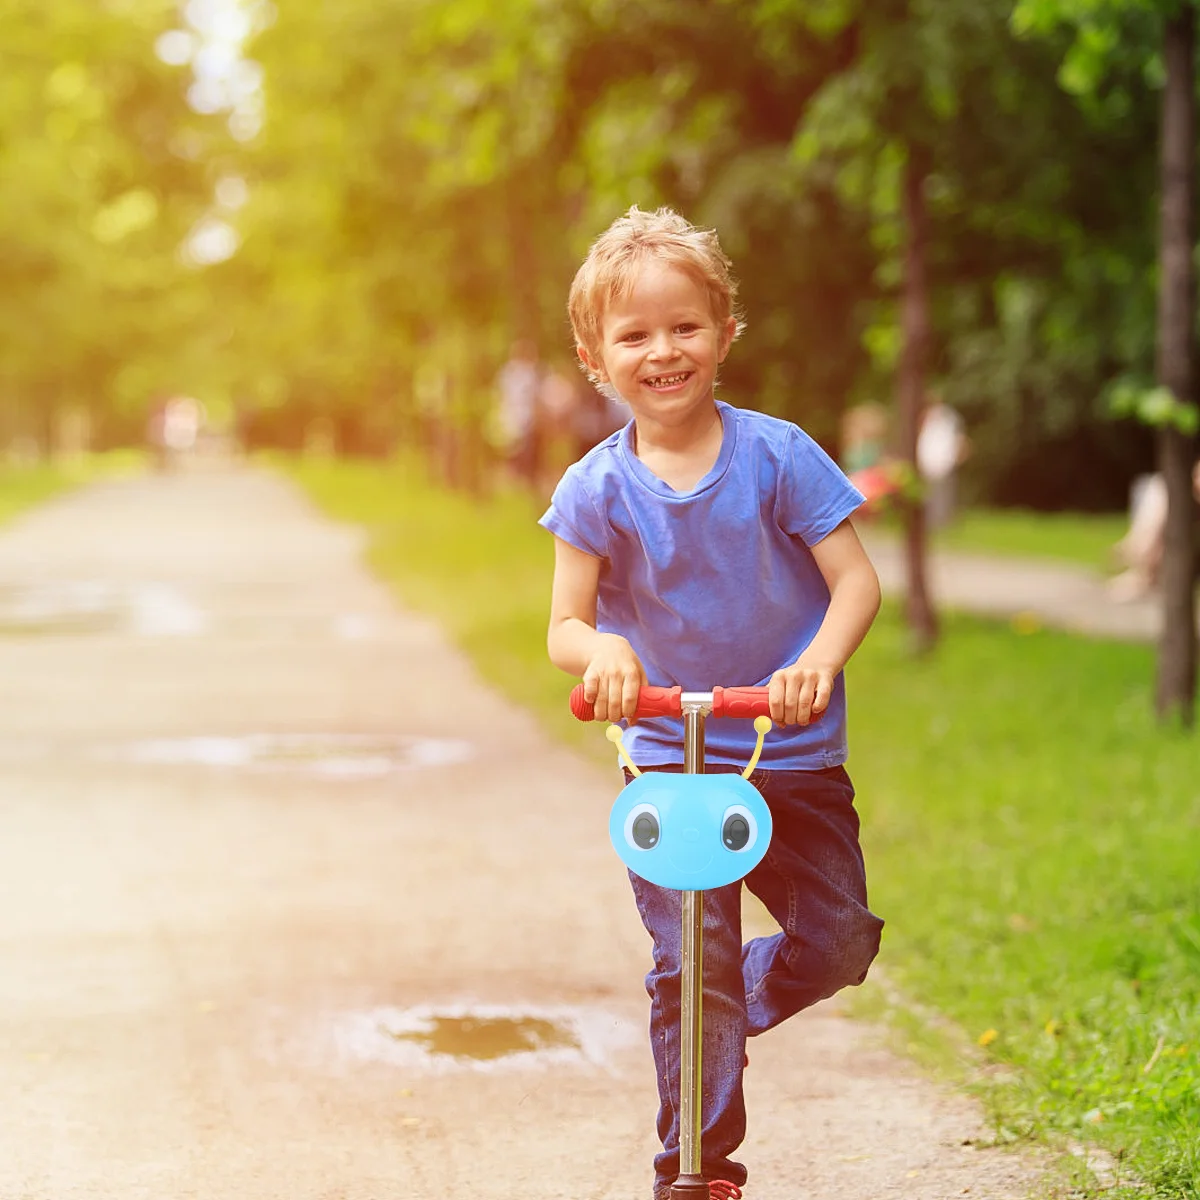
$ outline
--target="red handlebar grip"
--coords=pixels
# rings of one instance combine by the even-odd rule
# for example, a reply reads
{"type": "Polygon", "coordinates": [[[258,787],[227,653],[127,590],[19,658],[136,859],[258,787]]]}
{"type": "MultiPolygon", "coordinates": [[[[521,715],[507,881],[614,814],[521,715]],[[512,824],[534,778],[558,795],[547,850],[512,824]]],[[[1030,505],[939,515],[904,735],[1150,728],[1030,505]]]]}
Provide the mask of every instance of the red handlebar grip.
{"type": "Polygon", "coordinates": [[[722,687],[718,686],[713,688],[712,716],[716,717],[739,718],[751,718],[762,715],[770,717],[769,691],[768,687],[722,687]]]}
{"type": "MultiPolygon", "coordinates": [[[[681,697],[683,688],[676,686],[671,688],[656,686],[647,686],[640,690],[636,717],[641,718],[660,716],[680,716],[682,711],[681,697]]],[[[595,719],[594,705],[584,698],[584,686],[581,682],[573,688],[570,697],[570,708],[573,715],[580,721],[590,721],[595,719]]]]}
{"type": "Polygon", "coordinates": [[[637,712],[637,718],[660,716],[677,717],[682,714],[682,687],[647,686],[640,690],[637,712]]]}
{"type": "Polygon", "coordinates": [[[594,706],[584,698],[584,686],[581,682],[572,689],[569,701],[571,714],[580,721],[590,721],[594,719],[594,706]]]}

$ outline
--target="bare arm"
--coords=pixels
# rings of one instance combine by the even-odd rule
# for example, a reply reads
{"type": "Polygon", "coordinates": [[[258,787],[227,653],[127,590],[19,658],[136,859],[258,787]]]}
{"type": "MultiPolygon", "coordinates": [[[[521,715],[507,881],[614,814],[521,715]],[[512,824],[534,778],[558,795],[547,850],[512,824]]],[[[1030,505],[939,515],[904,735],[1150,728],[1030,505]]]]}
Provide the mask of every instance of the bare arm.
{"type": "Polygon", "coordinates": [[[583,681],[586,699],[594,704],[596,719],[616,721],[623,716],[632,719],[635,715],[639,689],[646,684],[645,670],[627,639],[619,635],[599,632],[596,628],[596,605],[601,560],[555,537],[555,564],[547,645],[549,656],[554,665],[583,681]]]}
{"type": "Polygon", "coordinates": [[[778,724],[807,724],[827,708],[835,679],[864,639],[878,611],[881,598],[878,577],[850,521],[846,520],[811,550],[830,593],[830,603],[822,624],[795,664],[776,672],[770,682],[771,716],[778,724]]]}

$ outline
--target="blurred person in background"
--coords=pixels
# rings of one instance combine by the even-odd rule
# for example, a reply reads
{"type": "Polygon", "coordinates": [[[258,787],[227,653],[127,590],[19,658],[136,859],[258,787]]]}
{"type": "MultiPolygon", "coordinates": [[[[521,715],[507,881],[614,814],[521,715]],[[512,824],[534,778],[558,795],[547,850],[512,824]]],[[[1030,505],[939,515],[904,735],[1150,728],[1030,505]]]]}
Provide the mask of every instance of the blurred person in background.
{"type": "Polygon", "coordinates": [[[577,460],[602,441],[628,424],[632,416],[630,408],[610,386],[597,387],[588,385],[580,388],[580,403],[577,409],[574,424],[575,447],[573,456],[577,460]]]}
{"type": "Polygon", "coordinates": [[[916,446],[917,468],[925,487],[927,528],[932,531],[946,527],[955,516],[957,470],[970,455],[970,444],[961,415],[935,394],[922,414],[916,446]]]}
{"type": "Polygon", "coordinates": [[[547,499],[564,470],[577,456],[575,430],[584,401],[582,384],[575,371],[558,361],[552,361],[544,370],[540,377],[537,397],[540,455],[539,499],[547,499]]]}
{"type": "Polygon", "coordinates": [[[147,426],[147,436],[157,467],[161,470],[177,468],[195,451],[205,419],[204,410],[199,401],[189,396],[175,395],[152,407],[147,426]]]}
{"type": "Polygon", "coordinates": [[[541,448],[540,427],[541,423],[540,400],[542,372],[535,343],[529,339],[519,339],[512,344],[509,358],[497,374],[496,383],[498,398],[497,421],[502,454],[510,475],[517,481],[532,489],[537,487],[540,470],[541,448]]]}
{"type": "Polygon", "coordinates": [[[588,384],[571,363],[553,359],[542,372],[538,392],[539,497],[547,501],[566,468],[611,434],[627,424],[631,414],[627,405],[608,388],[597,388],[588,384]]]}
{"type": "Polygon", "coordinates": [[[167,402],[163,420],[162,437],[169,459],[173,464],[178,465],[195,451],[204,421],[204,413],[199,401],[189,396],[174,396],[167,402]]]}
{"type": "MultiPolygon", "coordinates": [[[[1158,585],[1163,557],[1168,509],[1168,498],[1165,480],[1159,472],[1138,479],[1132,491],[1130,511],[1130,526],[1126,534],[1114,545],[1114,556],[1126,569],[1108,582],[1109,592],[1114,599],[1124,602],[1148,597],[1158,585]]],[[[1194,465],[1192,475],[1194,500],[1200,504],[1200,459],[1194,465]]]]}
{"type": "Polygon", "coordinates": [[[156,400],[152,405],[148,415],[146,427],[146,440],[151,452],[155,467],[161,471],[168,468],[166,444],[164,438],[166,400],[156,400]]]}
{"type": "Polygon", "coordinates": [[[896,457],[889,451],[889,414],[882,404],[870,402],[853,406],[844,412],[841,424],[841,468],[867,501],[856,516],[856,520],[877,514],[900,488],[896,457]]]}

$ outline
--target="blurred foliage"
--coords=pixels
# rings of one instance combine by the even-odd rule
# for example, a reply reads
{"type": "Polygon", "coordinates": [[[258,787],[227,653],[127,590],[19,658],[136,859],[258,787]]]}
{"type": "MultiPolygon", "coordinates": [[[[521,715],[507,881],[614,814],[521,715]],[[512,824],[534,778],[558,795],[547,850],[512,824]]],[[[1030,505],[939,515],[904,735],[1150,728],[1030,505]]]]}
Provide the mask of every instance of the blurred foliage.
{"type": "Polygon", "coordinates": [[[836,452],[840,413],[862,399],[890,400],[898,350],[899,178],[908,153],[925,156],[934,319],[931,386],[964,411],[973,437],[968,483],[976,496],[1048,507],[1121,507],[1131,475],[1151,465],[1151,440],[1129,405],[1115,419],[1109,391],[1153,390],[1159,15],[1150,0],[981,0],[966,6],[935,0],[640,0],[351,0],[241,5],[240,56],[262,67],[262,128],[227,107],[197,113],[186,100],[197,53],[165,63],[154,52],[162,33],[192,29],[205,5],[149,0],[0,0],[8,53],[0,94],[0,166],[9,199],[0,221],[5,280],[0,402],[5,431],[47,436],[56,407],[83,404],[114,438],[138,430],[145,409],[166,389],[186,389],[236,416],[251,443],[298,446],[316,422],[343,452],[384,453],[404,438],[429,444],[434,426],[481,439],[496,372],[513,338],[534,336],[546,357],[570,360],[565,289],[590,240],[627,206],[668,203],[718,231],[741,276],[750,325],[722,374],[729,398],[795,419],[836,452]],[[199,264],[185,252],[194,231],[213,219],[236,231],[237,251],[199,264]]]}
{"type": "Polygon", "coordinates": [[[48,440],[60,415],[73,408],[90,414],[100,443],[139,433],[148,395],[175,386],[186,373],[189,346],[207,311],[208,300],[181,261],[178,248],[209,202],[207,161],[222,132],[187,107],[178,72],[153,55],[154,36],[173,21],[174,6],[157,0],[98,3],[94,0],[0,0],[0,22],[5,32],[4,72],[0,75],[0,257],[4,283],[0,331],[0,438],[48,440]]]}

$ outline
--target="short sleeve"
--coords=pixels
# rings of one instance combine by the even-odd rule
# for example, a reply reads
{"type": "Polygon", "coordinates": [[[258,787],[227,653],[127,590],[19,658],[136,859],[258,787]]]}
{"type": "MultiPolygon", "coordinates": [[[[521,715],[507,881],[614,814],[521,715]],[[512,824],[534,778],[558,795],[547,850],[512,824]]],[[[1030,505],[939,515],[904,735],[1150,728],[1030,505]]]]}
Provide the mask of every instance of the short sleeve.
{"type": "Polygon", "coordinates": [[[549,507],[537,523],[583,552],[598,558],[608,558],[608,527],[587,490],[580,468],[576,464],[564,473],[551,498],[549,507]]]}
{"type": "Polygon", "coordinates": [[[820,446],[800,428],[793,425],[788,430],[779,464],[776,503],[776,519],[784,532],[802,539],[811,548],[829,535],[865,501],[864,497],[820,446]]]}

